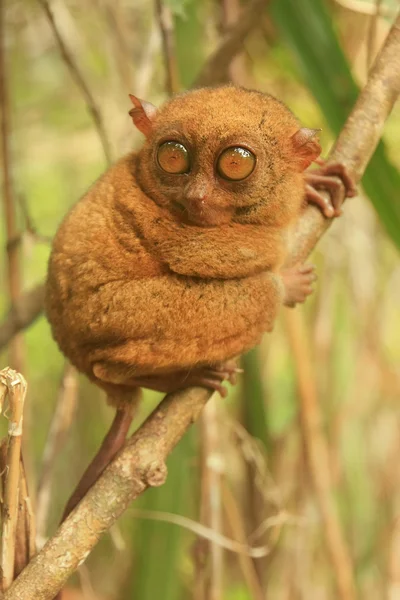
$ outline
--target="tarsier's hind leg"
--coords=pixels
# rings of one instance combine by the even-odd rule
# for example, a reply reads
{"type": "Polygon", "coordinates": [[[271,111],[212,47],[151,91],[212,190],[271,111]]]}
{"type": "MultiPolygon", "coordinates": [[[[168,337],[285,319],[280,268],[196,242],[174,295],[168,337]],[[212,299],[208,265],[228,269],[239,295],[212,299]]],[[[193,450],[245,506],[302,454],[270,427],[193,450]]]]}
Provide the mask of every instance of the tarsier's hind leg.
{"type": "Polygon", "coordinates": [[[152,373],[145,375],[133,376],[130,374],[131,368],[126,365],[116,364],[105,362],[97,362],[93,367],[93,373],[100,381],[112,384],[123,384],[124,386],[141,387],[165,393],[169,393],[192,386],[199,386],[218,391],[225,398],[227,391],[222,384],[225,381],[230,381],[233,385],[236,381],[236,374],[242,370],[237,368],[235,360],[229,360],[218,364],[195,367],[188,369],[182,369],[167,373],[152,373]]]}

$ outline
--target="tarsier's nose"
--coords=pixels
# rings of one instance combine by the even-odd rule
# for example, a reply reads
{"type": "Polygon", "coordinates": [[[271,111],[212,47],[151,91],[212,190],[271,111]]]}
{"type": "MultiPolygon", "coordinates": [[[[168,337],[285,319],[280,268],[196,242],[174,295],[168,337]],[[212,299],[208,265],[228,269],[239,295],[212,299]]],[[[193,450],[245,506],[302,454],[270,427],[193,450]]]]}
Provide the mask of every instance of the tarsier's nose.
{"type": "Polygon", "coordinates": [[[192,183],[186,188],[184,193],[183,202],[187,208],[193,208],[200,209],[206,205],[207,198],[210,194],[210,185],[206,182],[200,180],[192,183]]]}

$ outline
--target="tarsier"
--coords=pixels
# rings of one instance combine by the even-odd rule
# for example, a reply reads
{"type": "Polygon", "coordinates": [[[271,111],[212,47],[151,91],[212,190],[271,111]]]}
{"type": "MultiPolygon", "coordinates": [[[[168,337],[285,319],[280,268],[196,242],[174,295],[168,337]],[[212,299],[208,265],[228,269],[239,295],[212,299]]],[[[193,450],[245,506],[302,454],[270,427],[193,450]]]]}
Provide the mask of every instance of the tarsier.
{"type": "Polygon", "coordinates": [[[49,265],[46,308],[56,342],[74,365],[107,392],[109,402],[117,408],[117,417],[102,450],[102,458],[86,477],[86,489],[122,443],[130,422],[133,392],[142,387],[167,392],[190,386],[204,386],[224,393],[223,380],[233,380],[237,369],[233,358],[258,344],[263,333],[271,330],[280,305],[303,301],[310,292],[315,275],[311,267],[302,265],[286,269],[284,265],[292,228],[307,200],[319,205],[327,218],[340,214],[338,182],[332,175],[340,175],[347,195],[355,195],[354,186],[341,165],[327,164],[312,172],[304,171],[319,156],[321,148],[315,137],[316,130],[302,128],[287,107],[270,95],[233,86],[195,90],[175,97],[160,109],[131,95],[133,124],[147,137],[139,152],[130,153],[109,169],[71,210],[56,233],[49,265]],[[325,201],[316,189],[325,188],[331,192],[331,203],[325,201]]]}

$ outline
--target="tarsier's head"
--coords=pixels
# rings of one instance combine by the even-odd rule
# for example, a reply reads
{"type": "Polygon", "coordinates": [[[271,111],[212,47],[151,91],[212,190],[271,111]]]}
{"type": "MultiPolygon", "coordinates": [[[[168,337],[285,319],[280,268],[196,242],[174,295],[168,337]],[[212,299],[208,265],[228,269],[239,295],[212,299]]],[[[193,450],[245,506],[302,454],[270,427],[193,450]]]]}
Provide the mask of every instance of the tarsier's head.
{"type": "Polygon", "coordinates": [[[147,138],[140,152],[137,177],[142,189],[158,204],[165,207],[187,223],[203,226],[215,226],[230,222],[262,222],[273,218],[276,212],[291,214],[290,190],[295,180],[301,187],[301,173],[320,154],[320,147],[314,137],[317,130],[300,128],[297,120],[285,105],[269,95],[233,86],[199,89],[174,97],[159,109],[148,103],[131,96],[134,107],[130,112],[135,125],[147,138]]]}

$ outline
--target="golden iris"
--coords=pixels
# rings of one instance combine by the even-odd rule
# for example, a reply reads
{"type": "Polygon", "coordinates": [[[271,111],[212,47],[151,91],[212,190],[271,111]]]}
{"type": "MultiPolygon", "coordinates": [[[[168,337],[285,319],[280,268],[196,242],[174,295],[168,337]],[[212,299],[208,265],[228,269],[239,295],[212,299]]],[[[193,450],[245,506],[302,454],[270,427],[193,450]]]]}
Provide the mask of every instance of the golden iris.
{"type": "Polygon", "coordinates": [[[173,174],[180,174],[187,173],[190,169],[190,164],[188,151],[181,143],[174,141],[168,141],[161,144],[158,150],[157,156],[158,164],[165,172],[173,174]]]}
{"type": "Polygon", "coordinates": [[[220,176],[226,179],[235,181],[242,180],[249,176],[254,170],[256,162],[256,157],[252,152],[242,147],[229,147],[222,152],[218,160],[217,169],[220,176]]]}

